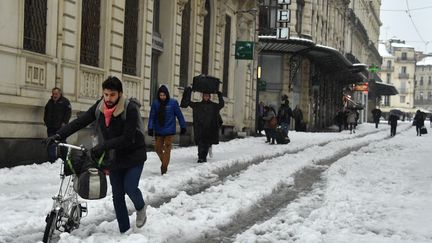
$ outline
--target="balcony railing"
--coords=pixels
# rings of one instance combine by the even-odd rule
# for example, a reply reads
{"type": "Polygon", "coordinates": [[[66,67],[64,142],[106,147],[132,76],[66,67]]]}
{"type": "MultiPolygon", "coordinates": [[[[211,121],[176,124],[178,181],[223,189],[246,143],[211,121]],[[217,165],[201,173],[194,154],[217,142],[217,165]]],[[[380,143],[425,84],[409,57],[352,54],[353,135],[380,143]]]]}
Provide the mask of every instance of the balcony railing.
{"type": "Polygon", "coordinates": [[[415,62],[415,58],[409,57],[411,58],[406,57],[408,58],[397,57],[397,61],[400,62],[415,62]]]}
{"type": "Polygon", "coordinates": [[[393,72],[394,70],[394,66],[382,66],[381,69],[382,72],[393,72]]]}
{"type": "Polygon", "coordinates": [[[399,73],[399,79],[408,79],[409,78],[409,74],[407,73],[399,73]]]}

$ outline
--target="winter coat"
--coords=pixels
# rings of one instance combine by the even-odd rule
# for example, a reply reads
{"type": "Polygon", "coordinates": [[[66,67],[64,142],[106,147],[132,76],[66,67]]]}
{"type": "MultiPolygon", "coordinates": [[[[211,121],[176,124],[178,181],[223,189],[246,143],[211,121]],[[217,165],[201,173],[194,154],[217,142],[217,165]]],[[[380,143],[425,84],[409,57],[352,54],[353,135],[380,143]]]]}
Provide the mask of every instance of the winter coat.
{"type": "Polygon", "coordinates": [[[159,97],[153,101],[151,108],[148,125],[148,130],[153,129],[156,136],[165,136],[174,135],[176,132],[176,117],[178,118],[179,124],[181,128],[186,128],[186,123],[184,119],[183,115],[180,109],[178,102],[174,99],[169,98],[169,93],[165,86],[162,85],[159,89],[158,93],[163,92],[167,94],[167,98],[165,106],[161,106],[162,101],[159,100],[159,97]],[[159,124],[158,115],[161,107],[164,107],[165,110],[164,121],[163,125],[159,124]]]}
{"type": "Polygon", "coordinates": [[[279,124],[283,123],[290,124],[291,118],[293,115],[291,108],[288,106],[290,105],[282,104],[279,109],[277,115],[278,122],[279,124]]]}
{"type": "Polygon", "coordinates": [[[218,94],[219,103],[215,103],[211,101],[192,102],[190,99],[192,91],[190,87],[186,87],[184,91],[182,102],[181,103],[190,107],[193,109],[193,119],[194,137],[196,144],[202,143],[209,144],[219,144],[219,128],[221,124],[221,120],[219,112],[224,106],[224,101],[221,93],[218,94]]]}
{"type": "Polygon", "coordinates": [[[390,114],[389,119],[389,123],[391,126],[395,126],[397,125],[397,121],[400,119],[398,115],[390,114]]]}
{"type": "Polygon", "coordinates": [[[62,124],[66,124],[69,122],[71,115],[71,105],[68,99],[62,96],[61,96],[56,103],[52,98],[47,102],[45,106],[44,117],[44,122],[48,129],[48,131],[50,131],[54,132],[61,128],[62,124]]]}
{"type": "Polygon", "coordinates": [[[147,159],[144,138],[144,134],[137,129],[138,125],[139,105],[134,102],[128,102],[126,119],[124,121],[121,114],[124,112],[124,107],[125,97],[121,96],[119,101],[113,114],[108,128],[105,124],[105,117],[103,111],[104,107],[102,104],[99,110],[100,114],[97,121],[95,113],[99,102],[103,102],[103,99],[98,101],[83,114],[69,124],[61,128],[58,132],[61,138],[65,138],[95,121],[95,126],[98,126],[102,135],[101,144],[110,155],[113,154],[113,158],[110,158],[112,162],[109,166],[110,170],[129,168],[142,164],[147,159]]]}
{"type": "Polygon", "coordinates": [[[264,125],[264,129],[274,128],[275,127],[271,127],[270,122],[271,119],[276,116],[274,112],[273,113],[272,109],[268,109],[270,110],[266,112],[264,112],[264,115],[263,120],[265,121],[264,125]]]}
{"type": "Polygon", "coordinates": [[[293,113],[293,117],[296,122],[299,122],[303,120],[303,115],[301,109],[297,108],[295,108],[292,113],[293,113]]]}
{"type": "Polygon", "coordinates": [[[425,117],[421,112],[417,112],[414,118],[414,122],[416,126],[420,127],[424,126],[425,117]]]}
{"type": "Polygon", "coordinates": [[[355,111],[351,110],[350,109],[347,117],[347,120],[348,124],[355,124],[357,119],[357,115],[355,111]]]}
{"type": "Polygon", "coordinates": [[[382,113],[380,109],[374,109],[370,112],[372,112],[373,118],[375,122],[379,121],[380,117],[381,117],[382,113]]]}

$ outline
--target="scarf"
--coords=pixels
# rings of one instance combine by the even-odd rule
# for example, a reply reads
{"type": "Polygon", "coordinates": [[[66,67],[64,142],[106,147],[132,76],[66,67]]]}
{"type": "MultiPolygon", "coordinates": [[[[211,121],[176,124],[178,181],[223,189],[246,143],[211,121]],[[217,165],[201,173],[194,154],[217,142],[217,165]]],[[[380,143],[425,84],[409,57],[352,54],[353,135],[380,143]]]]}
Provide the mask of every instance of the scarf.
{"type": "Polygon", "coordinates": [[[104,102],[104,109],[105,123],[106,127],[108,127],[110,123],[112,116],[112,115],[116,108],[116,106],[112,107],[113,108],[108,108],[104,102]]]}

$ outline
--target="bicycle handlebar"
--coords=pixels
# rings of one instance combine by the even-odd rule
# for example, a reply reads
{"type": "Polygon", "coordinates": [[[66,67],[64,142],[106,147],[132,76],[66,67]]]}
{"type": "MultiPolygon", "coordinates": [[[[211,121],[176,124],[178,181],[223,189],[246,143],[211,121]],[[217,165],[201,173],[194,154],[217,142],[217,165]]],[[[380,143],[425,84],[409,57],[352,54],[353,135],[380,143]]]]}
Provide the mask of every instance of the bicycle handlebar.
{"type": "Polygon", "coordinates": [[[60,146],[74,149],[82,151],[86,151],[86,148],[82,147],[83,146],[78,146],[70,144],[64,143],[58,143],[58,146],[60,146]]]}

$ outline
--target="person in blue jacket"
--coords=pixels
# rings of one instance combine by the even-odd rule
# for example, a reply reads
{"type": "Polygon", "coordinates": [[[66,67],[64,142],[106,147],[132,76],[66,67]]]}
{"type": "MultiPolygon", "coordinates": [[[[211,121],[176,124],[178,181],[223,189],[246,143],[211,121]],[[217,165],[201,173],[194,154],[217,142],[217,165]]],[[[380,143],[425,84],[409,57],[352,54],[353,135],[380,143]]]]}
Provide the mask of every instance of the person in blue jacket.
{"type": "Polygon", "coordinates": [[[165,174],[167,171],[170,158],[170,151],[171,153],[173,139],[176,132],[176,116],[178,120],[181,130],[180,134],[182,135],[186,133],[186,124],[178,103],[177,100],[170,98],[169,91],[165,85],[161,85],[158,90],[157,97],[152,104],[150,114],[148,125],[148,135],[151,136],[155,135],[155,150],[161,161],[161,175],[165,174]]]}

